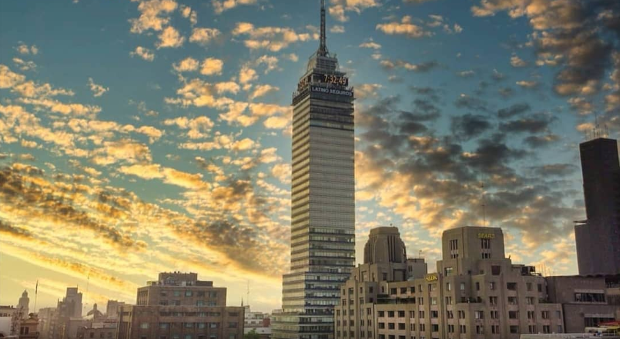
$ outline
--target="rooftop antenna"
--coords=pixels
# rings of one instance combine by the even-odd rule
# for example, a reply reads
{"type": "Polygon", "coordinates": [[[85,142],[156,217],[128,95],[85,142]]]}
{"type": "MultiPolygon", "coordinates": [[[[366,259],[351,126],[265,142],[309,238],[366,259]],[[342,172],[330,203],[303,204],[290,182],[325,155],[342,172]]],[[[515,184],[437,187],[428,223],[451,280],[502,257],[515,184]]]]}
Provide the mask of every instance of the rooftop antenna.
{"type": "Polygon", "coordinates": [[[248,279],[247,284],[247,304],[249,307],[250,303],[249,295],[250,293],[250,282],[248,279]]]}
{"type": "Polygon", "coordinates": [[[326,39],[326,15],[325,0],[321,0],[321,15],[320,36],[320,45],[318,53],[319,56],[327,56],[328,54],[326,39]]]}

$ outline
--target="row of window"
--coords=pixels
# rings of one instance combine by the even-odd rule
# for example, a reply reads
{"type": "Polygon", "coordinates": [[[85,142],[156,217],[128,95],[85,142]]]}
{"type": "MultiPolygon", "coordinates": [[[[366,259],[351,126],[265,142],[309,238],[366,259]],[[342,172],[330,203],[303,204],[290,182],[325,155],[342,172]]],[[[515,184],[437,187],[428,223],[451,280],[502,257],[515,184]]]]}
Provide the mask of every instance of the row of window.
{"type": "MultiPolygon", "coordinates": [[[[220,328],[220,322],[202,322],[198,323],[190,322],[186,322],[184,323],[159,323],[159,329],[168,329],[174,327],[182,327],[188,329],[195,329],[193,328],[202,329],[210,328],[213,329],[220,328]]],[[[140,329],[148,329],[151,327],[151,323],[147,322],[142,322],[140,325],[140,329]]],[[[238,328],[238,323],[236,322],[228,322],[228,328],[238,328]]]]}

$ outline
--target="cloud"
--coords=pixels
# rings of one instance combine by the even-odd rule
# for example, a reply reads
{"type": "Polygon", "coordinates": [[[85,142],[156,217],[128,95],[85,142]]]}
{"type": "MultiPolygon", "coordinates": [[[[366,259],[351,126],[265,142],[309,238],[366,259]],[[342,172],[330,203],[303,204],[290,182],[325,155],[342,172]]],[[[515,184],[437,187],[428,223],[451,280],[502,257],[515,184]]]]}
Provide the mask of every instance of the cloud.
{"type": "Polygon", "coordinates": [[[150,50],[146,48],[140,46],[136,47],[134,51],[130,52],[131,57],[137,56],[147,61],[153,61],[155,57],[154,53],[150,50]]]}
{"type": "Polygon", "coordinates": [[[239,78],[240,83],[245,84],[246,84],[257,79],[258,79],[258,75],[257,75],[255,70],[246,65],[245,65],[241,68],[239,78]]]}
{"type": "Polygon", "coordinates": [[[197,118],[190,119],[186,117],[181,117],[173,119],[164,120],[163,124],[167,126],[176,126],[184,130],[188,130],[187,135],[190,139],[197,139],[206,138],[211,130],[214,126],[213,120],[206,116],[196,117],[197,118]]]}
{"type": "Polygon", "coordinates": [[[403,35],[409,38],[419,38],[431,36],[433,35],[433,33],[425,30],[420,26],[413,24],[411,16],[404,16],[400,22],[392,22],[384,24],[378,24],[376,27],[377,30],[381,31],[386,34],[391,35],[403,35]]]}
{"type": "Polygon", "coordinates": [[[264,85],[260,85],[256,86],[254,90],[250,95],[250,100],[252,100],[266,95],[270,93],[273,93],[279,91],[279,89],[280,88],[266,84],[264,85]]]}
{"type": "Polygon", "coordinates": [[[19,45],[15,48],[19,54],[26,55],[37,55],[39,51],[38,47],[34,45],[29,46],[23,42],[19,42],[19,45]]]}
{"type": "Polygon", "coordinates": [[[158,35],[159,40],[156,44],[158,49],[163,48],[177,48],[182,46],[186,38],[182,36],[176,29],[171,26],[168,26],[163,30],[159,36],[158,35]]]}
{"type": "Polygon", "coordinates": [[[501,132],[508,133],[523,133],[538,134],[549,130],[549,125],[555,120],[549,117],[541,116],[537,116],[535,117],[526,117],[508,122],[500,124],[499,128],[501,132]]]}
{"type": "Polygon", "coordinates": [[[531,106],[527,103],[518,103],[509,107],[498,110],[497,115],[500,119],[504,119],[513,117],[524,113],[531,110],[531,106]]]}
{"type": "Polygon", "coordinates": [[[381,60],[380,64],[384,69],[389,70],[400,68],[404,69],[408,71],[419,72],[427,72],[440,66],[437,61],[430,61],[417,64],[413,64],[405,61],[399,60],[393,61],[386,59],[381,60]]]}
{"type": "Polygon", "coordinates": [[[340,34],[345,33],[345,29],[344,26],[340,25],[335,25],[330,28],[330,32],[336,34],[340,34]]]}
{"type": "Polygon", "coordinates": [[[274,52],[278,52],[286,48],[293,43],[319,39],[317,33],[298,33],[291,28],[285,27],[255,27],[252,23],[242,22],[237,24],[232,33],[235,36],[245,36],[249,37],[244,42],[245,46],[250,49],[266,49],[274,52]]]}
{"type": "Polygon", "coordinates": [[[462,140],[466,141],[479,136],[485,132],[491,129],[493,125],[491,123],[485,116],[481,115],[465,114],[465,115],[453,117],[451,119],[451,130],[453,134],[462,140]]]}
{"type": "Polygon", "coordinates": [[[147,30],[162,31],[169,22],[170,20],[169,15],[177,9],[178,7],[177,3],[173,0],[150,0],[146,1],[141,1],[137,8],[141,15],[136,19],[130,19],[131,27],[131,33],[142,33],[147,30]]]}
{"type": "Polygon", "coordinates": [[[212,28],[194,28],[191,35],[189,39],[190,42],[205,45],[212,41],[221,35],[221,33],[218,29],[212,28]]]}
{"type": "Polygon", "coordinates": [[[22,71],[31,71],[36,69],[37,65],[32,61],[25,61],[19,58],[16,57],[12,59],[16,66],[22,71]]]}
{"type": "Polygon", "coordinates": [[[94,82],[92,78],[88,78],[88,84],[90,89],[93,94],[94,97],[100,97],[104,94],[109,91],[109,88],[104,87],[95,83],[94,82]]]}
{"type": "Polygon", "coordinates": [[[359,45],[360,48],[365,48],[374,49],[376,50],[381,49],[382,46],[379,44],[371,40],[370,40],[359,45]]]}
{"type": "Polygon", "coordinates": [[[0,88],[5,89],[12,88],[18,84],[23,82],[25,80],[25,76],[17,73],[12,72],[8,66],[4,65],[0,65],[0,88]]]}
{"type": "Polygon", "coordinates": [[[539,86],[539,82],[537,81],[529,81],[523,80],[521,81],[517,81],[516,84],[517,85],[521,87],[529,89],[538,87],[539,86]]]}
{"type": "Polygon", "coordinates": [[[203,60],[201,67],[200,73],[204,75],[221,75],[224,64],[222,60],[210,57],[203,60]]]}
{"type": "Polygon", "coordinates": [[[173,64],[173,69],[177,72],[192,72],[197,70],[200,64],[199,61],[191,57],[187,57],[187,58],[180,61],[179,63],[173,64]]]}
{"type": "Polygon", "coordinates": [[[528,63],[523,60],[516,55],[513,55],[511,58],[510,62],[513,67],[518,67],[516,68],[524,67],[528,66],[528,63]]]}
{"type": "Polygon", "coordinates": [[[252,5],[257,3],[257,1],[255,0],[212,0],[213,9],[216,14],[220,14],[224,12],[225,11],[232,9],[240,5],[252,5]]]}

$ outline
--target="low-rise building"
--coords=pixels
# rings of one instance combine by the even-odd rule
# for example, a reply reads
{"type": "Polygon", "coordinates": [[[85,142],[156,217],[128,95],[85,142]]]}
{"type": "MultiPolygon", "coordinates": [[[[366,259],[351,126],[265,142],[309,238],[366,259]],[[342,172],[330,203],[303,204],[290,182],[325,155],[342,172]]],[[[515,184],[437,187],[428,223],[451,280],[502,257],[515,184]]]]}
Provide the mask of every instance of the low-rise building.
{"type": "Polygon", "coordinates": [[[175,273],[160,273],[158,281],[149,283],[144,287],[138,289],[137,298],[137,305],[127,305],[121,306],[119,317],[118,339],[243,339],[244,309],[240,307],[226,307],[226,288],[214,287],[212,281],[199,281],[196,273],[175,273]]]}

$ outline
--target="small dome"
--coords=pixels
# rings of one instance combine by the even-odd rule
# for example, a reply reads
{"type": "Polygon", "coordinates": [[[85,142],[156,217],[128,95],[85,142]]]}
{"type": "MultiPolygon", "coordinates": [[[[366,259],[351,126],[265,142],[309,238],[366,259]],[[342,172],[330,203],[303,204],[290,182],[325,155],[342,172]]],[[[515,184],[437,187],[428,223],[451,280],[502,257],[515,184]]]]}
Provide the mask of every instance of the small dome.
{"type": "Polygon", "coordinates": [[[24,290],[23,294],[22,292],[22,297],[28,297],[28,293],[27,290],[24,290]]]}

